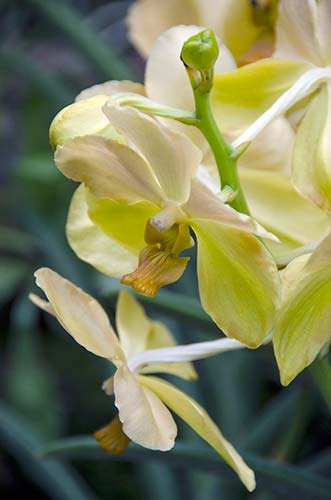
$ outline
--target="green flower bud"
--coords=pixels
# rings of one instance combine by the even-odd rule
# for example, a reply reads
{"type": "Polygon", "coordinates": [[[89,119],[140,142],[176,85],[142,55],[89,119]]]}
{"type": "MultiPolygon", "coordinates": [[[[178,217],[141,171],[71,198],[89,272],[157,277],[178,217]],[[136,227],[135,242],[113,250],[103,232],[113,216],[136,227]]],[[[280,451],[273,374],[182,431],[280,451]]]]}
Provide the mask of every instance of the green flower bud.
{"type": "Polygon", "coordinates": [[[201,72],[207,72],[212,70],[219,54],[219,49],[217,41],[213,31],[209,30],[205,30],[189,38],[184,44],[181,53],[181,59],[187,67],[193,70],[201,72]]]}

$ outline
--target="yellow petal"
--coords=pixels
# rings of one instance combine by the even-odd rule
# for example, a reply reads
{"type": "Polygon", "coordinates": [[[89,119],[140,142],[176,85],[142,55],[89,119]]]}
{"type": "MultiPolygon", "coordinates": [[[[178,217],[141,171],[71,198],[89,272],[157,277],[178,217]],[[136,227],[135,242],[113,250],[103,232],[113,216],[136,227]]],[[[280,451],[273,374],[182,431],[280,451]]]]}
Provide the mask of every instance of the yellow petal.
{"type": "Polygon", "coordinates": [[[94,223],[107,235],[136,255],[138,255],[145,246],[144,234],[146,225],[150,218],[157,214],[159,208],[152,204],[145,202],[141,202],[128,205],[126,203],[118,202],[106,199],[100,199],[88,193],[86,199],[88,206],[88,214],[90,219],[94,223]]]}
{"type": "Polygon", "coordinates": [[[162,2],[158,2],[154,0],[138,0],[130,7],[127,19],[130,40],[143,57],[147,57],[155,41],[162,32],[176,25],[183,24],[187,25],[199,22],[199,13],[194,0],[181,0],[179,3],[178,0],[162,0],[162,2]]]}
{"type": "Polygon", "coordinates": [[[323,66],[329,64],[330,48],[330,34],[331,12],[330,4],[328,0],[317,1],[313,0],[288,0],[280,2],[277,24],[276,38],[277,42],[276,47],[275,57],[290,59],[307,61],[319,66],[323,66]]]}
{"type": "Polygon", "coordinates": [[[250,217],[235,210],[228,205],[225,204],[218,195],[212,193],[209,188],[196,179],[192,181],[191,195],[188,202],[183,208],[191,219],[193,221],[196,219],[203,219],[212,220],[233,228],[250,233],[253,233],[263,237],[274,239],[274,236],[266,231],[250,217]]]}
{"type": "Polygon", "coordinates": [[[88,263],[103,273],[115,277],[120,277],[127,273],[131,272],[137,267],[139,251],[135,252],[128,249],[128,245],[124,246],[101,230],[99,226],[94,223],[88,214],[87,194],[87,190],[84,185],[81,185],[74,194],[70,205],[66,227],[66,233],[68,241],[71,247],[80,259],[88,263]]]}
{"type": "Polygon", "coordinates": [[[122,134],[132,142],[142,155],[146,158],[168,199],[179,203],[183,203],[188,199],[190,191],[190,183],[191,179],[195,174],[201,160],[201,153],[187,137],[172,130],[153,118],[133,108],[127,107],[119,108],[109,103],[104,110],[110,121],[122,134]]]}
{"type": "Polygon", "coordinates": [[[213,89],[211,95],[213,112],[221,129],[231,133],[239,133],[239,131],[247,127],[265,111],[304,73],[311,68],[310,66],[302,62],[271,59],[266,59],[242,67],[237,70],[215,75],[213,89]]]}
{"type": "Polygon", "coordinates": [[[30,301],[35,305],[49,314],[55,317],[56,317],[56,314],[53,307],[49,302],[42,299],[37,295],[32,293],[30,293],[29,296],[30,301]]]}
{"type": "Polygon", "coordinates": [[[195,401],[187,395],[176,388],[171,384],[155,377],[148,377],[140,376],[139,379],[141,383],[152,391],[172,410],[176,413],[203,439],[216,450],[219,455],[233,468],[249,491],[255,490],[255,479],[253,471],[248,467],[240,456],[233,447],[226,439],[204,409],[195,401]]]}
{"type": "Polygon", "coordinates": [[[147,317],[143,308],[135,298],[135,297],[125,290],[121,290],[118,299],[116,311],[116,327],[119,335],[122,348],[125,354],[128,359],[141,352],[147,349],[147,340],[151,326],[151,320],[147,317]]]}
{"type": "MultiPolygon", "coordinates": [[[[167,327],[158,321],[153,321],[148,318],[143,308],[132,294],[129,293],[125,290],[121,290],[118,301],[116,311],[116,325],[119,335],[122,348],[128,360],[135,355],[146,350],[168,347],[176,345],[175,339],[167,327]]],[[[141,371],[144,373],[168,373],[176,375],[189,380],[193,380],[197,378],[196,371],[191,363],[163,363],[157,364],[149,365],[141,371]]]]}
{"type": "Polygon", "coordinates": [[[193,221],[192,226],[196,234],[198,247],[198,274],[201,303],[206,311],[220,328],[228,337],[236,339],[252,348],[258,347],[273,328],[279,296],[279,280],[277,268],[270,254],[257,238],[247,233],[231,228],[210,220],[197,219],[193,221]]]}
{"type": "Polygon", "coordinates": [[[46,268],[42,268],[35,272],[36,284],[43,290],[55,312],[57,318],[61,324],[66,330],[77,342],[88,350],[97,355],[112,360],[116,365],[119,362],[125,362],[125,358],[119,343],[118,339],[111,326],[108,317],[99,303],[92,297],[79,288],[50,269],[46,268]]]}
{"type": "Polygon", "coordinates": [[[309,260],[306,266],[306,271],[311,272],[316,272],[322,269],[323,267],[331,264],[331,233],[329,233],[320,243],[314,251],[309,260]]]}
{"type": "Polygon", "coordinates": [[[177,434],[177,427],[168,409],[154,393],[139,383],[136,376],[129,370],[127,366],[123,366],[116,371],[114,379],[115,399],[115,404],[119,411],[119,418],[122,423],[124,433],[133,441],[147,448],[157,450],[166,451],[172,448],[177,434]]]}
{"type": "Polygon", "coordinates": [[[96,134],[113,139],[121,143],[125,142],[124,138],[120,135],[110,123],[102,111],[102,108],[109,98],[107,95],[97,95],[85,100],[74,103],[66,107],[59,112],[53,120],[50,127],[50,140],[51,144],[54,148],[59,145],[63,145],[66,140],[79,136],[91,135],[96,134]]]}
{"type": "Polygon", "coordinates": [[[331,146],[330,142],[331,130],[331,84],[324,84],[313,98],[305,115],[299,127],[295,144],[293,156],[293,181],[296,187],[300,192],[323,210],[331,211],[331,146]]]}
{"type": "Polygon", "coordinates": [[[329,227],[328,219],[326,214],[297,193],[293,187],[289,178],[279,173],[241,168],[239,173],[241,181],[252,215],[267,229],[277,236],[282,244],[267,242],[268,247],[272,250],[273,255],[278,259],[282,259],[290,252],[299,247],[321,239],[329,227]]]}
{"type": "Polygon", "coordinates": [[[310,273],[300,281],[300,275],[298,275],[297,284],[293,292],[289,295],[280,313],[273,340],[275,354],[280,372],[282,385],[287,385],[306,367],[314,360],[330,337],[331,311],[330,303],[331,289],[331,264],[325,266],[320,270],[314,273],[310,273]]]}
{"type": "Polygon", "coordinates": [[[65,145],[57,148],[55,156],[55,162],[59,169],[69,178],[79,182],[83,182],[96,197],[107,198],[134,203],[146,200],[156,204],[161,203],[164,196],[149,166],[141,156],[129,147],[98,136],[87,136],[76,138],[66,141],[65,145]]]}
{"type": "MultiPolygon", "coordinates": [[[[193,364],[189,362],[185,362],[181,363],[169,363],[151,364],[142,369],[141,373],[147,374],[148,373],[167,373],[178,376],[187,380],[196,380],[198,376],[193,364]]],[[[146,349],[156,349],[175,346],[176,342],[170,330],[163,324],[157,321],[152,321],[150,330],[147,338],[146,349]]]]}
{"type": "Polygon", "coordinates": [[[239,168],[262,169],[260,170],[274,171],[289,174],[291,167],[291,161],[294,142],[295,134],[288,120],[284,117],[280,117],[268,125],[252,142],[246,151],[240,158],[238,164],[239,168]]]}
{"type": "Polygon", "coordinates": [[[105,426],[94,433],[94,437],[99,443],[101,448],[110,453],[116,455],[123,453],[127,448],[130,442],[129,438],[125,435],[122,429],[122,425],[117,415],[110,423],[105,426]]]}
{"type": "Polygon", "coordinates": [[[108,81],[101,84],[94,85],[84,90],[77,96],[75,100],[78,101],[100,95],[107,96],[112,96],[117,93],[122,93],[126,92],[138,94],[145,95],[145,91],[143,85],[139,83],[128,81],[121,81],[111,80],[113,81],[108,81]]]}

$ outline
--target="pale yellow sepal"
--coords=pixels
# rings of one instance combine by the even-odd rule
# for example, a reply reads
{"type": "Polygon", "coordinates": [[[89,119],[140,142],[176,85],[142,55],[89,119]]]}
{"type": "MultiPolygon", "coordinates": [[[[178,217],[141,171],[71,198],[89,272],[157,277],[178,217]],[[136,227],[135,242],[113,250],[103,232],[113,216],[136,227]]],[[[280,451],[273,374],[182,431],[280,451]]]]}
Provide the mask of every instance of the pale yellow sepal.
{"type": "Polygon", "coordinates": [[[331,291],[331,233],[318,246],[312,255],[305,255],[292,261],[282,273],[282,306],[277,323],[273,340],[275,354],[279,368],[282,385],[287,385],[316,358],[320,352],[331,339],[331,307],[330,303],[331,291]]]}
{"type": "MultiPolygon", "coordinates": [[[[87,198],[90,200],[91,196],[85,186],[81,185],[75,192],[72,198],[69,210],[66,226],[66,233],[69,244],[78,257],[82,260],[88,263],[103,273],[115,277],[120,277],[124,274],[132,272],[137,267],[138,261],[139,248],[134,250],[127,244],[123,245],[118,241],[102,230],[89,216],[89,209],[87,198]]],[[[118,210],[110,213],[111,216],[120,216],[123,214],[118,210]]],[[[115,208],[119,208],[117,203],[115,208]]],[[[131,229],[126,234],[130,234],[131,229]]]]}
{"type": "Polygon", "coordinates": [[[278,237],[281,243],[266,242],[276,259],[281,260],[294,250],[315,241],[319,241],[327,232],[329,225],[327,214],[301,196],[293,187],[289,178],[281,173],[242,168],[239,172],[241,182],[252,214],[265,228],[278,237]]]}
{"type": "Polygon", "coordinates": [[[125,361],[125,358],[117,337],[111,326],[107,316],[99,303],[89,295],[55,272],[47,268],[42,268],[35,272],[36,283],[45,293],[55,313],[58,320],[70,335],[80,344],[88,350],[97,355],[111,360],[116,365],[125,361]]]}
{"type": "MultiPolygon", "coordinates": [[[[160,322],[149,319],[145,313],[144,309],[134,297],[134,296],[125,290],[121,290],[117,304],[116,315],[116,325],[119,335],[122,348],[127,358],[131,358],[135,355],[146,350],[175,346],[176,342],[172,334],[168,328],[160,322]]],[[[142,369],[142,373],[167,373],[175,375],[188,380],[196,380],[197,374],[192,363],[169,363],[151,364],[142,369]]]]}
{"type": "Polygon", "coordinates": [[[191,222],[198,241],[198,274],[201,303],[206,311],[220,328],[228,337],[236,339],[250,347],[257,348],[271,331],[274,325],[279,298],[280,283],[276,264],[266,248],[252,235],[232,228],[211,220],[197,219],[191,222]]]}
{"type": "Polygon", "coordinates": [[[203,439],[216,450],[219,455],[233,468],[249,491],[253,491],[256,487],[254,473],[246,464],[231,444],[226,439],[207,413],[198,403],[169,383],[155,377],[151,377],[139,376],[140,383],[151,390],[155,394],[172,410],[177,414],[203,439]]]}
{"type": "Polygon", "coordinates": [[[227,73],[215,74],[213,89],[211,95],[213,111],[218,122],[223,130],[234,133],[247,127],[274,103],[285,91],[291,87],[300,76],[312,67],[304,62],[270,59],[266,59],[242,67],[235,71],[231,71],[227,73]]]}
{"type": "Polygon", "coordinates": [[[142,84],[126,80],[120,81],[115,80],[111,80],[103,83],[94,85],[86,89],[85,89],[76,96],[75,101],[80,101],[84,99],[88,99],[92,97],[102,95],[111,97],[115,94],[120,93],[132,93],[141,95],[145,96],[145,90],[142,84]]]}
{"type": "Polygon", "coordinates": [[[119,411],[119,418],[122,423],[125,434],[132,440],[141,445],[151,449],[166,451],[173,447],[177,433],[177,427],[170,412],[157,396],[149,388],[145,387],[138,381],[137,376],[132,373],[127,366],[122,366],[116,372],[114,378],[115,404],[119,411]]]}
{"type": "Polygon", "coordinates": [[[49,133],[51,145],[55,148],[60,145],[62,145],[69,139],[79,136],[91,135],[96,134],[101,136],[110,138],[121,143],[125,142],[124,138],[116,131],[102,111],[102,106],[106,103],[109,98],[107,95],[96,95],[90,98],[76,102],[64,108],[56,115],[51,124],[49,133]]]}
{"type": "Polygon", "coordinates": [[[330,139],[331,135],[331,83],[322,85],[319,91],[313,98],[303,119],[299,127],[295,144],[293,156],[293,182],[297,189],[306,197],[322,209],[327,211],[331,211],[331,143],[330,139]]]}
{"type": "Polygon", "coordinates": [[[73,180],[84,183],[94,195],[100,198],[106,198],[133,203],[145,200],[159,204],[164,199],[164,195],[156,180],[151,168],[142,156],[129,146],[95,135],[89,135],[68,140],[63,146],[58,146],[55,155],[55,163],[65,176],[73,180]]]}

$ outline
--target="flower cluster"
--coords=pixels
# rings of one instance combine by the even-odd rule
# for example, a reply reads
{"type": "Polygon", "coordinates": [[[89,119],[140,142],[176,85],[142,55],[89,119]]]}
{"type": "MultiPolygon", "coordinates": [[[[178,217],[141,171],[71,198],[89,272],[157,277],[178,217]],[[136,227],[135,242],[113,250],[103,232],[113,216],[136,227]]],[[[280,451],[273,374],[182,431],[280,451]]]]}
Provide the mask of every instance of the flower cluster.
{"type": "Polygon", "coordinates": [[[224,1],[214,16],[213,1],[194,1],[195,9],[180,8],[172,1],[138,0],[129,12],[129,34],[143,56],[148,56],[144,84],[110,81],[85,90],[54,118],[49,132],[57,167],[65,176],[79,183],[70,206],[66,230],[69,243],[78,257],[144,295],[154,297],[160,288],[179,280],[190,262],[186,252],[196,245],[200,303],[227,338],[195,345],[173,347],[173,337],[163,325],[150,321],[130,293],[121,291],[117,312],[118,339],[99,303],[52,271],[44,268],[36,273],[37,283],[49,298],[47,303],[34,296],[32,300],[55,317],[82,346],[115,364],[116,374],[103,385],[108,394],[114,394],[119,417],[95,434],[103,447],[114,453],[124,451],[130,439],[148,448],[166,450],[172,447],[178,430],[167,407],[179,415],[230,464],[250,490],[254,488],[254,475],[223,436],[204,410],[195,402],[172,385],[146,373],[167,372],[194,380],[195,372],[190,361],[242,346],[253,348],[272,341],[282,384],[287,385],[330,344],[331,250],[329,215],[331,204],[331,0],[289,0],[254,2],[224,1]],[[147,30],[145,12],[157,9],[160,23],[147,30]],[[220,43],[214,33],[192,23],[214,29],[227,46],[220,43]],[[236,36],[235,25],[241,26],[241,36],[236,36]]]}

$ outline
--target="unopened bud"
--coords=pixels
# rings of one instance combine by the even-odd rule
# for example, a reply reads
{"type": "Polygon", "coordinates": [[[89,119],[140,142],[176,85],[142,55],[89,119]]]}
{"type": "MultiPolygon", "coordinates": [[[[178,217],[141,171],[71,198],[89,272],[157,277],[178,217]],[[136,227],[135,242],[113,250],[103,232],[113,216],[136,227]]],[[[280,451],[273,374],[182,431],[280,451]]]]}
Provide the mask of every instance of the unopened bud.
{"type": "Polygon", "coordinates": [[[181,58],[185,66],[193,70],[201,72],[207,72],[212,71],[219,54],[219,49],[217,41],[213,31],[209,30],[205,30],[189,38],[184,44],[181,53],[181,58]]]}

